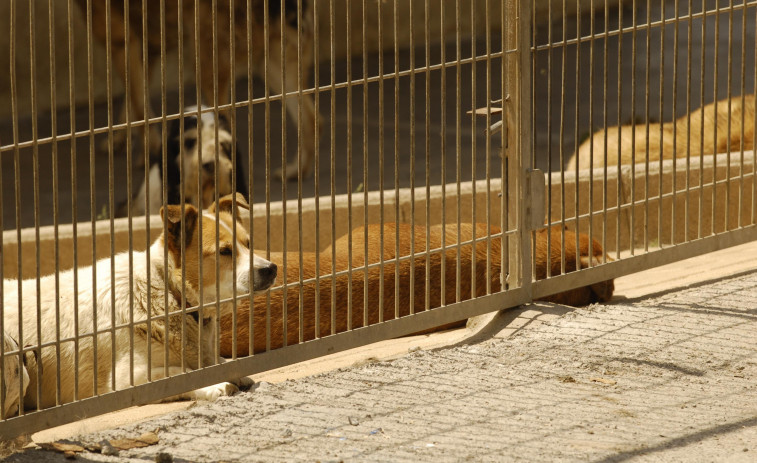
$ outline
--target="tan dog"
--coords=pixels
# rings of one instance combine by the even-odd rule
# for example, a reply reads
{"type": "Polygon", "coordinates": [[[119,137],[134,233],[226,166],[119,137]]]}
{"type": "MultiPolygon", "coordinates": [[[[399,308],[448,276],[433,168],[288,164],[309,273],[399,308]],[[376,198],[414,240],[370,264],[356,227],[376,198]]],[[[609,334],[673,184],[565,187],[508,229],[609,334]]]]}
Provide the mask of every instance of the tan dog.
{"type": "Polygon", "coordinates": [[[665,159],[680,158],[688,156],[697,157],[701,154],[709,155],[741,150],[750,150],[754,149],[755,95],[746,95],[744,99],[744,107],[740,96],[730,98],[730,134],[728,130],[729,99],[725,99],[705,106],[690,113],[690,130],[689,126],[689,115],[685,115],[672,122],[650,124],[648,138],[645,124],[635,124],[635,145],[632,150],[634,132],[630,124],[597,131],[593,134],[593,139],[588,139],[579,146],[578,156],[574,153],[567,164],[566,171],[575,171],[577,162],[579,169],[598,168],[604,166],[605,136],[607,137],[607,160],[608,166],[618,165],[618,141],[620,137],[620,164],[642,163],[646,161],[647,149],[650,163],[665,159]],[[593,145],[593,165],[589,155],[593,145]],[[673,145],[674,132],[676,136],[676,144],[674,152],[673,145]],[[742,122],[744,126],[743,141],[741,131],[742,122]],[[690,132],[690,144],[687,139],[690,132]]]}
{"type": "MultiPolygon", "coordinates": [[[[395,300],[395,262],[385,263],[383,279],[379,268],[370,268],[367,273],[368,313],[365,325],[379,322],[379,300],[383,281],[383,320],[395,319],[395,303],[401,317],[410,312],[410,269],[415,271],[414,307],[417,312],[425,309],[425,292],[426,256],[421,255],[412,260],[399,260],[399,297],[395,300]]],[[[455,302],[459,285],[460,300],[471,299],[472,245],[467,243],[460,246],[460,281],[456,280],[457,250],[457,225],[431,227],[429,246],[431,250],[442,247],[442,232],[446,231],[445,246],[452,246],[443,253],[438,251],[429,255],[429,308],[441,307],[442,288],[440,280],[442,261],[446,266],[444,292],[446,305],[455,302]]],[[[347,275],[320,278],[320,336],[332,333],[331,315],[332,281],[335,287],[334,296],[336,303],[334,332],[346,331],[348,326],[347,300],[350,293],[347,275]]],[[[426,244],[426,229],[405,224],[384,224],[383,260],[395,259],[395,230],[399,228],[399,256],[410,256],[410,235],[415,234],[415,253],[424,252],[426,244]]],[[[607,300],[612,296],[613,282],[598,284],[599,290],[582,288],[544,299],[572,305],[581,305],[607,300]]],[[[283,315],[284,293],[279,289],[271,291],[271,329],[270,348],[283,347],[283,315]]],[[[365,278],[365,270],[354,270],[352,274],[352,328],[363,326],[365,278]]],[[[315,306],[316,284],[312,282],[303,285],[303,341],[315,338],[315,306]]],[[[254,353],[266,350],[266,296],[257,296],[253,303],[254,353]]],[[[287,289],[287,345],[299,343],[299,286],[287,289]]],[[[237,355],[249,355],[249,304],[246,299],[239,304],[237,312],[237,355]]],[[[487,243],[477,242],[475,265],[476,297],[487,294],[487,243]]],[[[491,242],[491,265],[488,277],[492,293],[500,291],[501,239],[495,237],[491,242]]],[[[297,282],[299,278],[299,253],[272,253],[271,260],[280,264],[286,258],[287,283],[297,282]]],[[[368,264],[381,262],[380,225],[368,225],[368,264]]],[[[230,314],[221,317],[221,355],[232,356],[233,318],[230,314]]],[[[361,227],[352,233],[352,267],[364,266],[364,233],[361,227]]],[[[337,272],[348,269],[349,237],[343,236],[334,243],[336,253],[335,268],[337,272]]],[[[546,274],[546,231],[537,233],[537,277],[544,278],[546,274]]],[[[596,240],[589,257],[588,238],[582,235],[580,245],[582,266],[586,266],[590,258],[597,262],[601,260],[602,250],[596,240]]],[[[575,270],[575,234],[566,230],[566,271],[575,270]]],[[[304,253],[302,269],[304,279],[315,278],[316,253],[304,253]]],[[[331,274],[332,253],[330,248],[320,253],[320,274],[331,274]]],[[[558,232],[557,238],[552,240],[552,252],[559,260],[552,260],[553,275],[560,274],[560,240],[558,232]]],[[[461,243],[472,239],[472,224],[461,224],[461,243]]],[[[476,224],[476,237],[481,238],[489,233],[485,224],[476,224]]],[[[490,227],[491,234],[499,234],[499,227],[490,227]]]]}
{"type": "MultiPolygon", "coordinates": [[[[195,12],[195,2],[191,0],[165,1],[165,22],[161,25],[161,1],[146,1],[146,29],[147,64],[143,62],[143,26],[142,1],[131,0],[128,13],[124,9],[124,2],[120,0],[76,0],[85,13],[88,1],[91,5],[93,36],[105,45],[108,39],[107,26],[110,20],[111,32],[110,43],[113,65],[124,81],[129,83],[131,119],[138,121],[152,115],[149,105],[145,107],[146,82],[143,77],[145,65],[149,76],[161,61],[161,30],[165,30],[166,52],[178,48],[179,32],[179,4],[181,4],[184,49],[195,50],[195,22],[199,22],[199,64],[200,84],[203,101],[209,105],[214,103],[214,86],[217,82],[217,104],[222,105],[230,103],[232,59],[237,69],[244,68],[249,57],[252,70],[262,78],[274,93],[293,92],[306,83],[313,63],[313,6],[311,0],[267,0],[268,12],[265,0],[252,0],[248,2],[237,0],[198,1],[199,11],[195,12]],[[214,57],[213,16],[217,17],[215,42],[218,52],[214,57]],[[248,28],[247,17],[250,21],[251,49],[247,47],[248,28]],[[233,7],[234,16],[233,31],[229,26],[233,7]],[[298,70],[298,42],[300,46],[301,65],[298,70]],[[285,16],[282,21],[281,1],[285,6],[285,16]],[[297,16],[298,2],[302,9],[302,17],[297,16]],[[269,60],[266,67],[264,61],[267,48],[269,60]],[[232,40],[234,45],[234,57],[230,55],[232,40]],[[269,16],[266,35],[265,14],[269,16]],[[106,17],[109,2],[111,18],[106,17]],[[218,5],[214,15],[212,3],[218,5]],[[128,17],[128,31],[124,23],[128,17]],[[282,45],[285,59],[282,63],[282,45]],[[128,72],[125,64],[128,59],[128,72]]],[[[314,167],[315,133],[316,114],[312,95],[304,95],[302,99],[302,177],[309,176],[314,167]]],[[[155,125],[151,125],[149,132],[149,150],[152,155],[159,155],[161,146],[160,135],[155,125]]],[[[297,122],[299,109],[298,98],[290,97],[286,99],[286,109],[290,117],[297,122]]],[[[287,179],[296,179],[299,171],[296,163],[290,163],[278,174],[287,179]]],[[[114,144],[122,147],[126,141],[125,131],[114,133],[114,144]]],[[[194,67],[187,67],[185,72],[194,75],[194,67]]],[[[120,120],[125,120],[125,110],[120,120]]]]}
{"type": "MultiPolygon", "coordinates": [[[[4,307],[5,326],[11,336],[18,338],[19,317],[23,324],[23,345],[30,345],[38,354],[43,377],[38,376],[38,368],[29,368],[30,384],[25,397],[25,406],[46,408],[56,405],[56,382],[60,379],[62,404],[74,400],[78,371],[78,399],[90,397],[96,392],[103,393],[113,390],[112,378],[115,377],[115,390],[130,387],[132,365],[134,385],[148,381],[148,372],[154,380],[182,372],[182,358],[189,370],[215,364],[216,305],[181,314],[183,290],[186,308],[231,297],[235,286],[239,293],[265,291],[275,280],[277,266],[254,255],[249,249],[249,237],[244,228],[232,215],[232,199],[229,195],[218,202],[219,219],[216,223],[215,207],[203,212],[188,204],[183,215],[180,206],[168,206],[160,211],[167,229],[151,246],[149,258],[145,252],[134,252],[131,268],[128,253],[116,254],[113,275],[109,258],[98,261],[94,281],[92,267],[78,269],[78,292],[74,280],[74,270],[59,273],[60,291],[56,295],[54,275],[43,277],[40,282],[41,292],[39,302],[36,295],[36,279],[23,280],[23,305],[19,306],[18,281],[4,280],[4,307]],[[56,341],[57,336],[61,338],[59,366],[54,345],[38,347],[56,341]],[[232,234],[232,228],[236,228],[236,253],[232,234]],[[37,397],[37,383],[41,383],[41,397],[37,397]],[[42,317],[37,319],[38,302],[42,317]],[[42,337],[37,339],[38,322],[42,337]],[[173,313],[166,322],[165,313],[173,313]],[[148,345],[152,354],[148,363],[148,345]],[[78,346],[72,339],[78,335],[78,346]],[[147,324],[148,314],[154,318],[147,324]],[[216,278],[216,264],[220,272],[216,278]],[[129,325],[133,319],[133,331],[129,325]]],[[[232,383],[221,383],[184,394],[179,397],[210,400],[238,390],[232,383]]],[[[223,312],[230,308],[230,304],[222,304],[223,312]]],[[[241,204],[246,204],[241,196],[236,196],[241,204]]]]}
{"type": "Polygon", "coordinates": [[[19,346],[15,339],[5,331],[3,340],[4,346],[4,358],[2,374],[2,390],[4,407],[2,410],[2,419],[14,416],[18,413],[19,403],[26,392],[30,381],[25,358],[20,363],[18,354],[19,346]]]}

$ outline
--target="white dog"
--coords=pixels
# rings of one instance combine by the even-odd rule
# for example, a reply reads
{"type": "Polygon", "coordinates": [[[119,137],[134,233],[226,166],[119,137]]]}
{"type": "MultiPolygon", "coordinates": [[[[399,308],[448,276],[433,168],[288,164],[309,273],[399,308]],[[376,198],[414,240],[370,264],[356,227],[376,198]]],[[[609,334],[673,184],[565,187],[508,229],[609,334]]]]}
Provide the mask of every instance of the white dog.
{"type": "Polygon", "coordinates": [[[24,361],[20,362],[18,354],[19,346],[15,339],[6,332],[4,334],[4,358],[2,376],[2,390],[4,407],[2,411],[2,418],[6,418],[17,414],[20,400],[24,396],[30,381],[26,366],[24,361]],[[23,389],[20,393],[19,385],[23,389]]]}
{"type": "MultiPolygon", "coordinates": [[[[61,379],[61,404],[95,395],[113,390],[113,376],[116,390],[148,382],[148,370],[152,380],[166,377],[166,349],[168,353],[167,371],[169,376],[182,373],[182,360],[189,370],[216,363],[216,308],[214,304],[181,315],[182,292],[187,308],[231,297],[235,286],[238,294],[265,291],[276,281],[276,265],[254,255],[249,248],[249,236],[232,207],[232,196],[227,196],[218,201],[219,221],[215,219],[215,204],[205,212],[186,204],[183,216],[180,206],[168,206],[160,211],[167,230],[150,247],[149,261],[145,252],[134,252],[131,269],[127,252],[115,256],[115,272],[111,274],[110,258],[98,261],[94,281],[92,267],[78,269],[78,292],[74,291],[74,270],[60,273],[60,292],[56,295],[53,275],[44,277],[41,282],[42,293],[40,299],[41,319],[37,321],[36,279],[23,280],[23,307],[18,307],[17,281],[4,281],[4,299],[5,325],[9,330],[17,329],[19,316],[23,322],[23,344],[35,347],[43,376],[38,379],[37,368],[30,369],[30,386],[25,397],[25,407],[44,408],[56,405],[57,377],[61,379]],[[61,340],[59,366],[54,342],[58,334],[61,340]],[[41,325],[42,340],[37,339],[37,323],[41,325]],[[236,228],[236,246],[232,236],[232,228],[236,228]],[[37,395],[38,380],[41,384],[41,397],[37,395]],[[56,296],[60,314],[56,318],[56,296]],[[77,376],[79,393],[75,398],[77,376]],[[216,281],[216,263],[220,270],[216,281]],[[250,276],[250,259],[254,270],[250,276]],[[164,264],[164,248],[168,257],[164,264]],[[153,318],[147,322],[148,312],[153,318]]],[[[221,383],[176,397],[211,400],[235,392],[238,388],[230,383],[221,383]]],[[[221,314],[231,310],[231,304],[222,304],[221,314]]],[[[237,202],[244,207],[248,205],[238,193],[237,202]]]]}

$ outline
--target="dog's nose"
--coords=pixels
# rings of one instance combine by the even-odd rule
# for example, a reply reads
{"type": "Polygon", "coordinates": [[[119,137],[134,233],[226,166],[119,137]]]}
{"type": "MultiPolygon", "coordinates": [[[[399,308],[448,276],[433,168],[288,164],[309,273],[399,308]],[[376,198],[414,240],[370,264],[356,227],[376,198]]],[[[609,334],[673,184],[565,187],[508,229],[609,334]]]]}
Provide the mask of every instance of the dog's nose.
{"type": "Polygon", "coordinates": [[[258,269],[259,276],[264,283],[272,283],[276,279],[277,273],[277,266],[275,263],[271,262],[269,266],[258,269]]]}

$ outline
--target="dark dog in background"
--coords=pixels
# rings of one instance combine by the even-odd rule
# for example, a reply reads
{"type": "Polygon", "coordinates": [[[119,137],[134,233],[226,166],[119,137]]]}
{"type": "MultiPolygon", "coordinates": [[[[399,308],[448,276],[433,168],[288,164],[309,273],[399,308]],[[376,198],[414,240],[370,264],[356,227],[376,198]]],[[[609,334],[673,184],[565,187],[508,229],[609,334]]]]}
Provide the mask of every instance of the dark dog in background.
{"type": "MultiPolygon", "coordinates": [[[[245,69],[248,58],[252,60],[251,69],[262,78],[273,93],[294,92],[309,79],[309,73],[313,63],[313,5],[311,0],[218,0],[214,2],[203,0],[198,2],[187,0],[165,2],[161,22],[161,2],[155,1],[144,2],[146,25],[143,18],[143,1],[131,0],[126,11],[122,0],[76,0],[86,15],[88,2],[91,10],[93,36],[101,42],[107,45],[110,24],[110,44],[113,65],[116,71],[129,86],[129,104],[131,108],[131,120],[143,120],[153,114],[149,106],[145,107],[145,93],[149,83],[144,80],[145,65],[149,76],[160,61],[161,53],[161,31],[164,31],[166,52],[177,49],[181,38],[184,50],[191,50],[200,60],[195,64],[200,76],[199,85],[204,103],[223,105],[230,103],[230,91],[232,63],[239,69],[245,69]],[[184,36],[179,38],[179,20],[181,16],[184,36]],[[143,62],[143,43],[147,50],[147,62],[143,62]],[[251,39],[248,51],[248,20],[251,39]],[[234,16],[234,27],[230,27],[232,11],[234,16]],[[268,63],[265,67],[265,53],[268,49],[268,63]],[[195,37],[200,45],[194,52],[195,37]],[[298,43],[301,60],[298,68],[298,43]],[[234,57],[230,52],[233,40],[234,57]],[[298,5],[303,15],[298,16],[298,5]],[[217,95],[213,90],[217,82],[217,95]],[[199,33],[195,33],[196,22],[199,33]]],[[[309,176],[313,169],[316,132],[315,127],[316,116],[313,95],[303,95],[301,111],[302,160],[301,173],[303,177],[309,176]]],[[[149,125],[149,153],[154,156],[159,155],[161,146],[160,133],[155,125],[149,125]]],[[[288,163],[278,174],[284,179],[297,179],[299,170],[296,163],[288,163]]],[[[298,120],[299,98],[291,97],[286,99],[286,109],[291,119],[298,120]]],[[[114,146],[120,150],[126,145],[126,131],[119,131],[114,134],[114,146]]],[[[125,121],[126,104],[120,120],[125,121]]],[[[194,67],[186,71],[194,76],[194,67]]]]}
{"type": "MultiPolygon", "coordinates": [[[[247,198],[247,188],[242,169],[238,163],[235,173],[232,167],[234,157],[239,162],[240,157],[233,139],[228,121],[222,113],[217,120],[213,110],[196,115],[190,115],[183,118],[184,124],[183,137],[181,131],[181,123],[179,119],[172,120],[169,126],[166,149],[166,204],[181,204],[182,191],[185,202],[201,209],[207,208],[216,201],[216,194],[221,197],[238,192],[247,198]],[[236,177],[236,189],[233,181],[236,177]],[[180,172],[184,169],[183,178],[180,172]]],[[[164,171],[162,159],[155,158],[151,163],[149,173],[149,182],[143,183],[131,204],[132,215],[141,215],[145,213],[157,214],[163,205],[163,183],[164,171]],[[149,191],[149,207],[145,210],[147,191],[149,191]]],[[[198,111],[196,107],[187,107],[185,112],[190,113],[198,111]]]]}

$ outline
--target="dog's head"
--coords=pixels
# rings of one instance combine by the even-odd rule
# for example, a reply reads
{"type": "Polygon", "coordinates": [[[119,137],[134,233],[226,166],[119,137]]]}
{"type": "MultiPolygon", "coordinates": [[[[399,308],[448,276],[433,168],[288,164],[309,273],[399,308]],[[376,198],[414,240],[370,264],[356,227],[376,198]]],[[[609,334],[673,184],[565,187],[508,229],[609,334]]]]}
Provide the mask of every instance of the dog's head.
{"type": "Polygon", "coordinates": [[[240,193],[221,198],[218,203],[203,211],[199,211],[191,205],[185,205],[183,217],[180,205],[169,205],[161,209],[161,216],[166,224],[166,236],[162,239],[173,259],[175,272],[181,272],[182,253],[182,240],[184,240],[184,250],[185,280],[188,292],[194,291],[199,303],[199,291],[202,287],[204,303],[232,297],[235,286],[237,294],[266,291],[274,283],[277,272],[277,265],[257,256],[250,249],[249,235],[240,220],[238,211],[232,208],[250,208],[240,193]]]}
{"type": "MultiPolygon", "coordinates": [[[[169,137],[169,157],[175,161],[177,177],[181,161],[180,154],[183,148],[184,158],[184,177],[170,180],[177,185],[182,184],[185,202],[203,208],[211,207],[215,200],[216,187],[220,198],[232,193],[232,159],[237,154],[228,122],[222,114],[216,119],[214,112],[205,112],[199,116],[188,116],[184,118],[184,132],[182,138],[179,120],[173,121],[169,137]]],[[[186,111],[194,111],[197,107],[188,107],[186,111]]],[[[178,203],[178,197],[169,203],[178,203]]]]}
{"type": "Polygon", "coordinates": [[[4,349],[5,355],[2,374],[2,392],[4,395],[4,410],[2,410],[2,416],[4,419],[17,413],[19,404],[25,394],[30,381],[27,369],[23,362],[19,362],[18,354],[7,355],[7,353],[19,350],[19,345],[8,333],[4,333],[4,349]],[[19,378],[23,380],[22,384],[23,390],[19,391],[19,378]]]}

